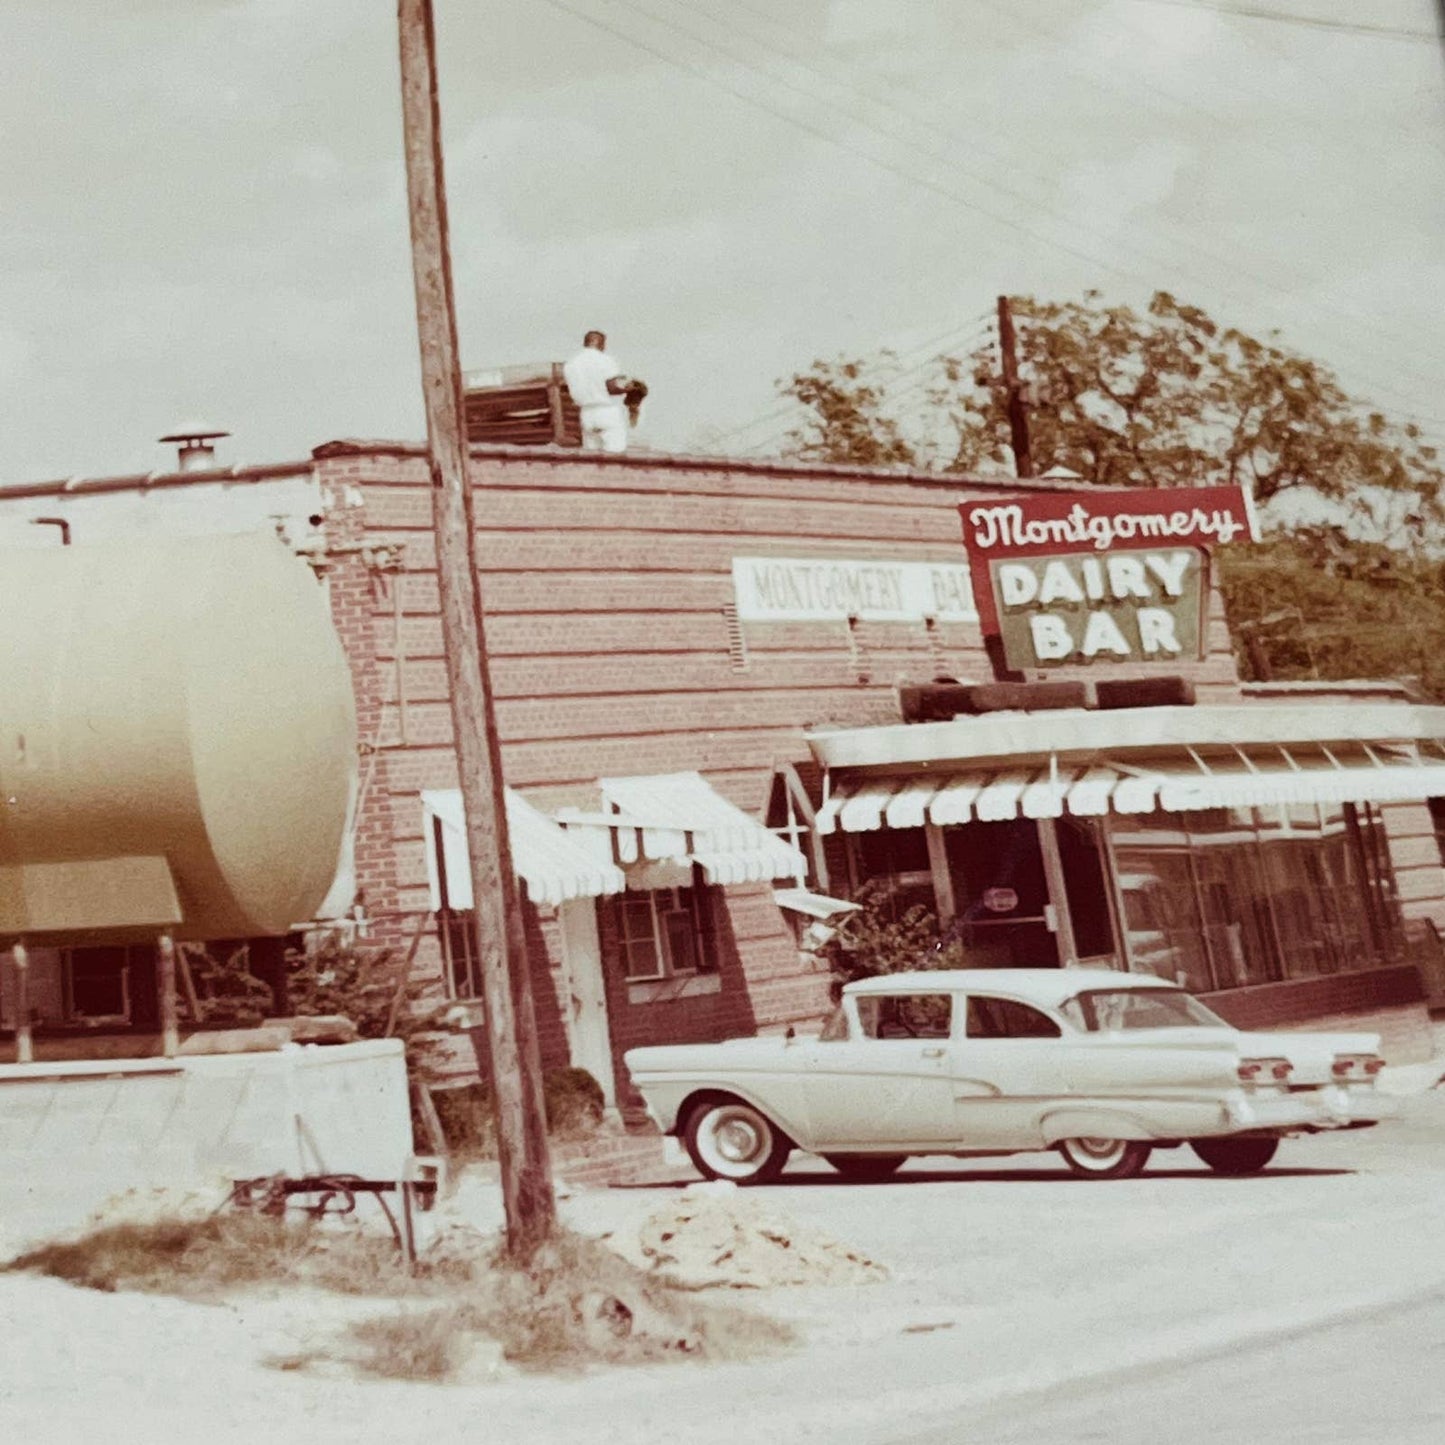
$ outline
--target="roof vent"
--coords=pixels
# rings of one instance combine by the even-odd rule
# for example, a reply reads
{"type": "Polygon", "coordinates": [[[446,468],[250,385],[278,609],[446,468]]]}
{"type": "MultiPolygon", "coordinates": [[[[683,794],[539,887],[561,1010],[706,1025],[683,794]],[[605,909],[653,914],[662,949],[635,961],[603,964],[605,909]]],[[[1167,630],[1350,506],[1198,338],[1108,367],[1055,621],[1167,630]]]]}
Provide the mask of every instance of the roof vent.
{"type": "Polygon", "coordinates": [[[158,438],[161,443],[175,443],[178,447],[179,471],[184,472],[201,471],[214,469],[216,465],[215,441],[230,435],[228,431],[217,429],[200,424],[191,424],[178,427],[171,432],[158,438]]]}

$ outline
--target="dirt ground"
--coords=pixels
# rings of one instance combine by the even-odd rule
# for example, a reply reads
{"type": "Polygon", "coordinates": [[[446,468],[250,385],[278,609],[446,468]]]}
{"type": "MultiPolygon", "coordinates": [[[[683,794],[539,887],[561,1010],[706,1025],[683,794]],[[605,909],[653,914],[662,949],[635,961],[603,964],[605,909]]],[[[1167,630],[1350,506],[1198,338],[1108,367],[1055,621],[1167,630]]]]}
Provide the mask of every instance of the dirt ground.
{"type": "MultiPolygon", "coordinates": [[[[797,1326],[803,1347],[747,1364],[677,1363],[549,1377],[497,1367],[455,1386],[359,1380],[346,1371],[280,1369],[275,1362],[307,1353],[372,1307],[367,1301],[312,1292],[250,1296],[217,1306],[137,1294],[95,1294],[36,1276],[0,1275],[0,1414],[9,1437],[49,1445],[116,1424],[157,1441],[471,1440],[481,1419],[490,1438],[597,1445],[658,1441],[733,1445],[739,1437],[884,1445],[1016,1395],[1144,1363],[1272,1340],[1281,1332],[1445,1286],[1445,1252],[1439,1248],[1439,1201],[1445,1191],[1445,1089],[1415,1100],[1401,1120],[1372,1131],[1288,1142],[1269,1174],[1235,1181],[1206,1174],[1186,1152],[1160,1154],[1144,1178],[1119,1182],[1075,1181],[1049,1156],[1016,1161],[915,1160],[889,1184],[844,1184],[821,1163],[800,1157],[778,1185],[747,1192],[750,1207],[885,1266],[888,1276],[854,1284],[773,1285],[728,1292],[735,1301],[797,1326]]],[[[674,1186],[578,1191],[560,1205],[564,1220],[582,1233],[644,1235],[646,1220],[687,1204],[674,1186]]],[[[460,1191],[480,1227],[500,1214],[494,1190],[479,1182],[460,1191]]]]}

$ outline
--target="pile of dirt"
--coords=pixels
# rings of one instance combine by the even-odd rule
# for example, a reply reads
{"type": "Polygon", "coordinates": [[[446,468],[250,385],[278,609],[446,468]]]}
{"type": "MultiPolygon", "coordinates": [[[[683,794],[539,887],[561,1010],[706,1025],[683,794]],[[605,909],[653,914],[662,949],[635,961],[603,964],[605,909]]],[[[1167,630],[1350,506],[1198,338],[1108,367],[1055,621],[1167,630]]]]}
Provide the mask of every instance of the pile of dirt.
{"type": "Polygon", "coordinates": [[[733,1185],[716,1183],[691,1187],[646,1218],[638,1228],[605,1236],[605,1242],[624,1258],[675,1288],[766,1288],[788,1285],[856,1285],[887,1279],[886,1267],[821,1232],[799,1225],[740,1192],[733,1185]]]}

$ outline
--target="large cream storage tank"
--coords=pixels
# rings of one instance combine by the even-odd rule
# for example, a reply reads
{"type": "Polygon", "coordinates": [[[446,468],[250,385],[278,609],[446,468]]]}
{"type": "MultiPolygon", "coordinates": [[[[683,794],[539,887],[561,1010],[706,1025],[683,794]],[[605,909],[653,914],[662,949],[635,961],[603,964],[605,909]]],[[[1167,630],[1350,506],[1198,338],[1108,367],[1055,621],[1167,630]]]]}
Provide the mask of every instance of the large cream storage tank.
{"type": "Polygon", "coordinates": [[[356,746],[352,681],[321,585],[309,566],[273,537],[250,535],[15,550],[0,554],[0,939],[74,943],[171,933],[182,940],[281,934],[314,914],[335,874],[354,783],[356,746]]]}

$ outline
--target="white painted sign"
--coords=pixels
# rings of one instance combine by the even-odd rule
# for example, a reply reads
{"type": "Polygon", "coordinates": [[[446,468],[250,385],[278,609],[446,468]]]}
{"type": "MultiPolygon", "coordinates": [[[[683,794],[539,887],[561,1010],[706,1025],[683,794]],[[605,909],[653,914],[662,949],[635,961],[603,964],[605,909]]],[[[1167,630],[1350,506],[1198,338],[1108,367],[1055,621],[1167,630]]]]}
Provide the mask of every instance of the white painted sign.
{"type": "Polygon", "coordinates": [[[844,620],[915,622],[931,617],[944,621],[978,621],[966,564],[823,558],[734,557],[733,574],[737,614],[740,621],[773,622],[844,620]]]}

